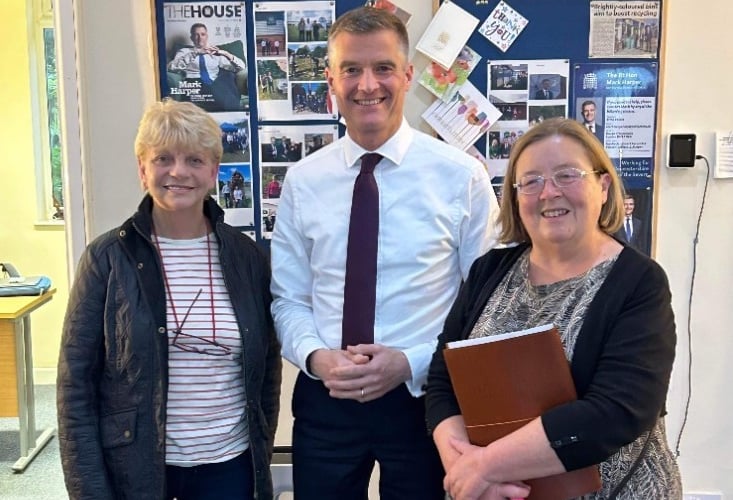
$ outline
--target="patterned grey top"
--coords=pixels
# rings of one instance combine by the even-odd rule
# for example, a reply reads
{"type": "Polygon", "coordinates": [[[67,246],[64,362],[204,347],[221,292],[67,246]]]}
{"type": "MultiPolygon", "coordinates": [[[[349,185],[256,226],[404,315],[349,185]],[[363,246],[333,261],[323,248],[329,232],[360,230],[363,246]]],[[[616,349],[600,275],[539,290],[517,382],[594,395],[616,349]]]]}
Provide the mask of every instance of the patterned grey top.
{"type": "MultiPolygon", "coordinates": [[[[575,345],[588,306],[603,283],[616,260],[616,256],[598,264],[581,275],[550,284],[537,286],[530,284],[528,276],[529,248],[517,261],[493,292],[469,337],[474,338],[525,329],[552,322],[559,329],[567,358],[572,361],[575,345]]],[[[681,479],[675,459],[667,444],[664,421],[660,418],[654,428],[622,448],[600,465],[603,488],[598,492],[581,498],[585,500],[605,500],[637,459],[649,434],[649,444],[645,457],[625,487],[616,498],[620,500],[645,499],[682,499],[681,479]]]]}

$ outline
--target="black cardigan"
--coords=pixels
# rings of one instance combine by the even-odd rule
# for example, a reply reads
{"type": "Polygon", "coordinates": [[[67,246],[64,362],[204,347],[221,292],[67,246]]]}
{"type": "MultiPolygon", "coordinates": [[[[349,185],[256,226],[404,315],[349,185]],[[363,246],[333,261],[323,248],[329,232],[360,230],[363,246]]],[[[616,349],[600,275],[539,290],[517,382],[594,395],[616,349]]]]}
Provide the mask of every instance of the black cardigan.
{"type": "MultiPolygon", "coordinates": [[[[665,273],[656,262],[629,247],[625,247],[589,306],[575,346],[571,369],[578,395],[577,401],[559,406],[542,415],[542,423],[550,442],[567,471],[602,462],[652,427],[663,412],[675,352],[676,334],[669,287],[665,273]]],[[[461,413],[451,387],[442,352],[446,342],[467,338],[495,288],[526,248],[526,244],[515,247],[493,250],[476,261],[448,316],[429,370],[426,399],[428,428],[431,432],[442,420],[461,413]]]]}

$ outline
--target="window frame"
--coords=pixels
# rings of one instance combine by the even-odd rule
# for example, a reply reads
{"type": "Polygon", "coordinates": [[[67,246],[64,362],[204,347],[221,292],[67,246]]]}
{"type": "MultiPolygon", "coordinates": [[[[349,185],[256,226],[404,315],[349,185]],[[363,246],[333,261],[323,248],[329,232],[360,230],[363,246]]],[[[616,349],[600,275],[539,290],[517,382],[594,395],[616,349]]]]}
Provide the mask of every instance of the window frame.
{"type": "MultiPolygon", "coordinates": [[[[50,29],[54,36],[54,53],[57,54],[58,37],[55,31],[53,5],[52,0],[32,0],[27,3],[28,45],[30,64],[30,74],[32,117],[33,130],[38,132],[34,135],[34,157],[36,185],[36,225],[63,225],[63,202],[59,210],[54,206],[53,193],[53,175],[52,171],[48,98],[48,83],[46,71],[46,54],[45,33],[50,29]],[[53,215],[60,213],[61,217],[53,215]]],[[[57,80],[56,99],[57,112],[60,105],[60,96],[58,92],[59,66],[57,55],[55,55],[56,76],[57,80]]],[[[61,177],[61,193],[63,197],[65,182],[62,165],[59,173],[61,177]]],[[[59,149],[64,142],[59,131],[59,149]]],[[[61,158],[61,150],[57,155],[61,158]]]]}

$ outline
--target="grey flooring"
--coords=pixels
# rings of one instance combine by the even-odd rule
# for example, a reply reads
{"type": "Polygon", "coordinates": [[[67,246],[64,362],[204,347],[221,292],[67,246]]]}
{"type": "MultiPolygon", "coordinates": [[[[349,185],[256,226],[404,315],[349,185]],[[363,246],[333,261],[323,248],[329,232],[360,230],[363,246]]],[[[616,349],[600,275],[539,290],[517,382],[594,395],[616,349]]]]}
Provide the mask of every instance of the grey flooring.
{"type": "MultiPolygon", "coordinates": [[[[19,457],[19,418],[2,417],[0,421],[0,499],[5,500],[68,500],[65,488],[60,463],[58,442],[55,435],[51,440],[29,465],[23,473],[14,473],[11,467],[19,457]]],[[[35,389],[36,411],[36,426],[38,430],[56,426],[55,395],[55,385],[37,385],[35,389]]]]}

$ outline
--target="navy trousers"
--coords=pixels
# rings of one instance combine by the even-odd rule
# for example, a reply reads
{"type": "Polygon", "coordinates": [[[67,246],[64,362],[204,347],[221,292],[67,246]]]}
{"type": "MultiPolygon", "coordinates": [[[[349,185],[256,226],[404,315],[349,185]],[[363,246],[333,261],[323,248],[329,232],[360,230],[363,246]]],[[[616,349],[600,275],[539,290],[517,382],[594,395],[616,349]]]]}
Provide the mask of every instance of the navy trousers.
{"type": "Polygon", "coordinates": [[[380,467],[380,500],[443,500],[445,495],[442,486],[444,472],[435,446],[426,430],[424,404],[424,398],[414,398],[403,384],[377,400],[366,403],[331,398],[321,380],[313,380],[301,372],[295,384],[292,407],[295,420],[293,434],[293,467],[295,500],[367,500],[369,480],[376,460],[380,467]]]}
{"type": "Polygon", "coordinates": [[[193,467],[166,466],[167,500],[252,500],[254,488],[253,466],[250,451],[246,449],[244,453],[230,460],[219,463],[205,464],[193,467]]]}

